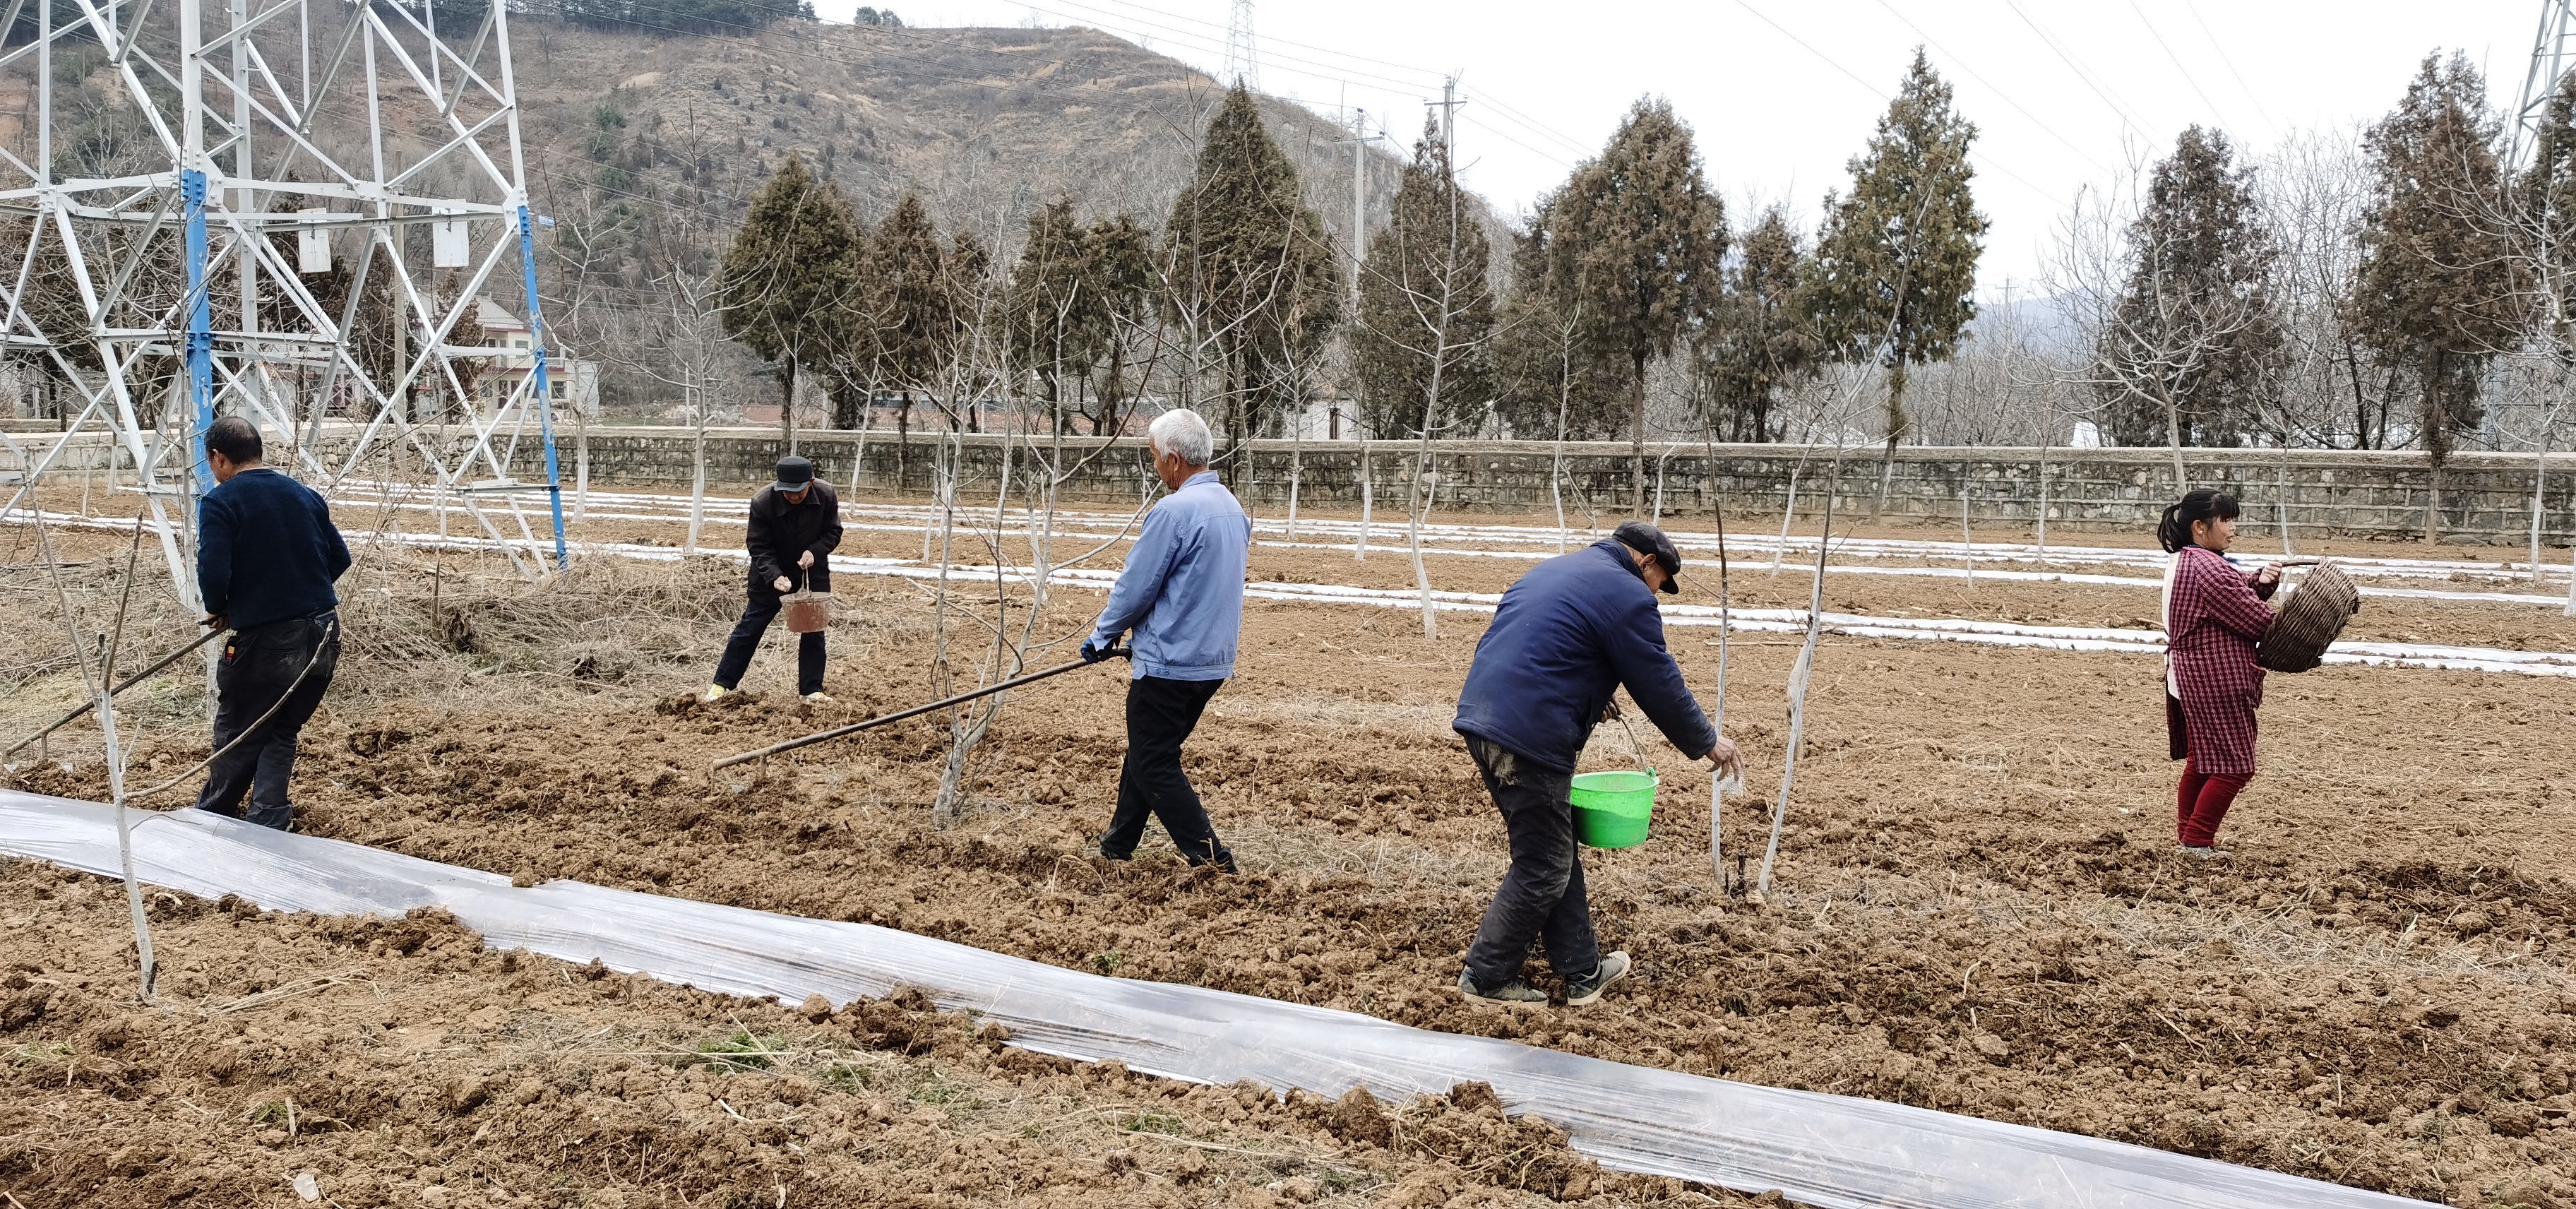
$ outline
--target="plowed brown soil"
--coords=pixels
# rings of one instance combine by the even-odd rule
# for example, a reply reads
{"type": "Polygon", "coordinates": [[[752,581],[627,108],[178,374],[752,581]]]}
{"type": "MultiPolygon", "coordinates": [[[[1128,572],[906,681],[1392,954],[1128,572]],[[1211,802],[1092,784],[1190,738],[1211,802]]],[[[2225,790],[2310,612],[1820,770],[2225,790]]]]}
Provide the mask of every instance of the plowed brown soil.
{"type": "Polygon", "coordinates": [[[1010,1049],[1000,1027],[933,1011],[915,993],[841,1007],[735,999],[483,947],[477,937],[435,912],[390,921],[291,916],[156,891],[150,913],[170,969],[157,1007],[135,1005],[120,886],[15,861],[0,867],[0,1037],[0,1194],[27,1209],[117,1209],[158,1205],[621,1209],[697,1206],[1153,1206],[1661,1204],[1748,1203],[1721,1191],[1605,1171],[1565,1148],[1563,1134],[1534,1117],[1508,1118],[1481,1083],[1394,1106],[1358,1093],[1337,1103],[1261,1088],[1192,1086],[1010,1049]]]}
{"type": "MultiPolygon", "coordinates": [[[[2271,680],[2259,776],[2226,825],[2233,860],[2208,864],[2175,855],[2156,661],[2132,656],[1831,638],[1819,654],[1774,891],[1756,905],[1710,867],[1707,778],[1650,735],[1647,756],[1667,773],[1653,841],[1585,859],[1604,940],[1637,955],[1641,976],[1595,1008],[1506,1012],[1464,1007],[1449,984],[1505,857],[1500,829],[1447,722],[1483,619],[1443,613],[1436,641],[1406,609],[1255,603],[1240,665],[1189,747],[1190,768],[1246,874],[1186,871],[1166,852],[1111,865],[1087,847],[1111,807],[1122,740],[1116,672],[1086,670],[1022,692],[976,752],[963,822],[936,830],[927,810],[948,745],[945,724],[917,720],[777,759],[759,781],[709,781],[708,759],[930,698],[929,619],[920,584],[846,575],[828,707],[789,699],[790,654],[773,638],[740,697],[695,704],[723,623],[599,676],[558,652],[485,642],[475,653],[350,669],[309,735],[297,793],[309,831],[516,875],[569,878],[800,914],[875,922],[1070,966],[1292,999],[1696,1073],[1896,1100],[2155,1146],[2465,1206],[2576,1207],[2575,854],[2576,681],[2343,666],[2271,680]]],[[[1828,581],[1830,609],[2082,624],[2142,625],[2152,590],[1850,575],[1828,581]]],[[[1725,805],[1725,878],[1759,850],[1783,761],[1787,635],[1748,635],[1732,652],[1727,726],[1752,761],[1751,795],[1725,805]]],[[[2554,609],[2373,598],[2347,636],[2576,649],[2576,635],[2554,609]]],[[[1395,555],[1261,549],[1254,575],[1395,587],[1411,581],[1395,555]]],[[[1806,581],[1761,562],[1734,577],[1740,603],[1803,606],[1806,581]]],[[[1497,591],[1524,563],[1458,558],[1432,563],[1441,587],[1497,591]]],[[[154,731],[140,754],[174,772],[205,751],[184,717],[154,731]]],[[[96,762],[22,770],[28,788],[100,797],[96,762]]],[[[1675,628],[1674,648],[1713,705],[1714,631],[1675,628]]],[[[713,616],[739,572],[711,563],[699,577],[713,616]]],[[[1614,726],[1598,733],[1587,767],[1631,759],[1614,726]]],[[[1099,597],[1061,589],[1062,633],[1099,597]]],[[[381,614],[421,604],[407,584],[381,614]]]]}

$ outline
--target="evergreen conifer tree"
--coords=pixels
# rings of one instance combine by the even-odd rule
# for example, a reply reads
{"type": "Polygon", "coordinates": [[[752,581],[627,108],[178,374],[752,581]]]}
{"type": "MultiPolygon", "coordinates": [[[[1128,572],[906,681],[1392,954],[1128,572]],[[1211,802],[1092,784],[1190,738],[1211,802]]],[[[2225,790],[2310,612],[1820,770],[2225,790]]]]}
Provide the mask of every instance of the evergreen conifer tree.
{"type": "Polygon", "coordinates": [[[1625,363],[1632,449],[1633,507],[1644,516],[1647,490],[1643,453],[1646,367],[1650,357],[1669,355],[1679,337],[1705,322],[1722,294],[1721,269],[1728,241],[1722,203],[1708,188],[1690,131],[1662,98],[1639,99],[1598,157],[1578,166],[1552,206],[1548,264],[1549,292],[1574,304],[1575,326],[1595,353],[1625,363]]]}
{"type": "Polygon", "coordinates": [[[916,394],[937,390],[956,332],[946,252],[926,204],[917,193],[906,193],[880,223],[871,242],[871,273],[874,352],[900,396],[898,427],[908,448],[909,418],[916,394]]]}
{"type": "Polygon", "coordinates": [[[2534,330],[2562,359],[2576,359],[2576,72],[2563,76],[2547,104],[2534,136],[2532,161],[2519,173],[2515,187],[2522,264],[2529,279],[2524,289],[2535,299],[2534,330]]]}
{"type": "Polygon", "coordinates": [[[1123,212],[1112,219],[1097,220],[1085,233],[1084,266],[1091,290],[1100,300],[1099,325],[1084,350],[1084,365],[1101,365],[1094,408],[1088,415],[1093,433],[1118,432],[1129,400],[1129,360],[1136,341],[1160,311],[1161,281],[1154,263],[1152,231],[1123,212]]]}
{"type": "Polygon", "coordinates": [[[1821,346],[1797,308],[1807,255],[1783,208],[1775,205],[1738,241],[1739,252],[1726,274],[1725,297],[1697,350],[1703,389],[1704,422],[1731,441],[1769,441],[1779,439],[1772,414],[1780,389],[1815,375],[1821,346]]]}
{"type": "MultiPolygon", "coordinates": [[[[1298,393],[1291,366],[1311,359],[1338,316],[1340,290],[1321,218],[1303,204],[1295,170],[1268,134],[1249,89],[1238,81],[1220,105],[1204,137],[1194,178],[1178,197],[1164,235],[1166,258],[1172,266],[1171,301],[1201,367],[1212,356],[1222,380],[1221,412],[1233,451],[1266,422],[1268,412],[1298,393]]],[[[1241,461],[1229,456],[1229,477],[1241,461]]]]}
{"type": "Polygon", "coordinates": [[[783,412],[792,408],[799,369],[840,356],[852,322],[850,310],[856,299],[863,242],[849,207],[830,183],[816,180],[798,158],[791,155],[757,195],[721,262],[720,296],[724,331],[773,364],[781,388],[783,412]]]}
{"type": "Polygon", "coordinates": [[[1072,200],[1067,197],[1039,208],[1030,217],[1028,235],[1012,276],[1002,315],[1006,342],[1015,364],[1036,375],[1056,432],[1066,431],[1068,416],[1063,384],[1068,375],[1083,376],[1088,364],[1084,357],[1096,341],[1096,330],[1105,324],[1105,298],[1091,283],[1090,247],[1085,230],[1075,222],[1072,200]]]}
{"type": "Polygon", "coordinates": [[[945,261],[942,282],[950,323],[947,338],[941,349],[941,371],[948,385],[952,411],[961,416],[968,431],[980,431],[981,403],[991,388],[1003,385],[986,375],[993,364],[978,341],[993,328],[997,319],[995,300],[988,295],[993,261],[989,249],[977,234],[963,228],[953,232],[945,261]]]}
{"type": "Polygon", "coordinates": [[[2420,405],[2417,436],[2432,470],[2426,517],[2427,540],[2438,539],[2442,475],[2458,433],[2480,423],[2479,382],[2490,360],[2513,342],[2518,332],[2506,238],[2494,219],[2503,203],[2498,124],[2487,110],[2483,78],[2464,56],[2427,56],[2399,107],[2370,130],[2363,141],[2374,172],[2373,195],[2362,232],[2363,260],[2352,306],[2356,325],[2381,364],[2413,375],[2420,405]]]}
{"type": "Polygon", "coordinates": [[[1557,192],[1540,198],[1527,225],[1514,233],[1512,286],[1504,299],[1494,355],[1501,393],[1498,408],[1516,432],[1552,439],[1561,431],[1571,439],[1594,440],[1610,437],[1626,426],[1628,369],[1623,360],[1585,341],[1579,328],[1580,304],[1556,290],[1569,283],[1552,280],[1547,269],[1556,253],[1552,239],[1557,192]]]}
{"type": "MultiPolygon", "coordinates": [[[[1910,367],[1951,357],[1974,313],[1975,268],[1989,223],[1974,207],[1969,150],[1977,131],[1952,109],[1952,92],[1918,49],[1898,92],[1864,152],[1849,162],[1852,179],[1849,195],[1826,197],[1827,218],[1818,245],[1805,306],[1812,325],[1842,361],[1875,359],[1889,370],[1885,463],[1908,429],[1903,400],[1910,367]]],[[[1884,466],[1881,495],[1872,512],[1883,506],[1884,466]]]]}
{"type": "Polygon", "coordinates": [[[2120,445],[2236,446],[2257,427],[2280,365],[2285,340],[2269,294],[2277,254],[2259,210],[2250,168],[2237,165],[2225,134],[2194,125],[2180,134],[2173,152],[2151,169],[2145,205],[2127,233],[2133,264],[2095,350],[2110,436],[2120,445]]]}
{"type": "Polygon", "coordinates": [[[1361,272],[1359,321],[1351,337],[1369,430],[1376,435],[1437,433],[1462,406],[1478,406],[1494,397],[1489,341],[1495,325],[1494,304],[1488,284],[1490,247],[1476,213],[1459,191],[1443,138],[1428,123],[1394,197],[1392,223],[1373,243],[1361,272]]]}

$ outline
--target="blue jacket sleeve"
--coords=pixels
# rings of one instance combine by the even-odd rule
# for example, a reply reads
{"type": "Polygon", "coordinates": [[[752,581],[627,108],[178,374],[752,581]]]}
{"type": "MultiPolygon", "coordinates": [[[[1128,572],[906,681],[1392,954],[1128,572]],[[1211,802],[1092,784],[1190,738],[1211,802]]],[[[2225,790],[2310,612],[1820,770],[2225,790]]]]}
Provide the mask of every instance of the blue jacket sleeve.
{"type": "Polygon", "coordinates": [[[327,503],[319,494],[308,492],[312,500],[318,531],[323,548],[325,566],[330,579],[335,581],[348,570],[353,561],[343,536],[331,520],[327,503]]]}
{"type": "Polygon", "coordinates": [[[1094,629],[1092,640],[1105,645],[1135,627],[1149,612],[1161,591],[1178,551],[1177,524],[1170,519],[1165,508],[1160,506],[1149,512],[1122,571],[1111,590],[1110,597],[1094,629]]]}
{"type": "Polygon", "coordinates": [[[203,607],[209,615],[224,615],[230,602],[235,519],[228,499],[210,492],[201,502],[197,578],[203,607]]]}
{"type": "Polygon", "coordinates": [[[1604,628],[1611,661],[1628,693],[1673,745],[1694,761],[1705,757],[1716,745],[1717,735],[1685,683],[1682,673],[1666,645],[1659,613],[1651,600],[1626,605],[1604,628]]]}

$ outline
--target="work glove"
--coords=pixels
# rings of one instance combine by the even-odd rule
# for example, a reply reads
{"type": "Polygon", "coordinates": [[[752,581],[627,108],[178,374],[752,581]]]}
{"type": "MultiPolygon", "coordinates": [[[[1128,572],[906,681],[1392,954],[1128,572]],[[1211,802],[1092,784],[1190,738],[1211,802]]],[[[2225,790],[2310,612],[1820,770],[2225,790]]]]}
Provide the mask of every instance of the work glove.
{"type": "Polygon", "coordinates": [[[1098,663],[1109,657],[1109,649],[1096,638],[1085,643],[1080,649],[1080,657],[1087,663],[1098,663]]]}

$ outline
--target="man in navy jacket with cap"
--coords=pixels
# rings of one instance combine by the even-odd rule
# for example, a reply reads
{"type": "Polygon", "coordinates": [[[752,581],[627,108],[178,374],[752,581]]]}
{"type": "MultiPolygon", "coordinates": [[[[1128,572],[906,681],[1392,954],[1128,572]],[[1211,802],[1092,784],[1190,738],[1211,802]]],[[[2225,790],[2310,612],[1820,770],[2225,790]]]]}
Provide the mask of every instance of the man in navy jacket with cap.
{"type": "Polygon", "coordinates": [[[1736,768],[1737,752],[1707,721],[1665,645],[1655,594],[1678,592],[1679,552],[1655,526],[1633,521],[1620,525],[1612,538],[1539,564],[1507,590],[1476,652],[1452,727],[1462,735],[1506,824],[1513,862],[1480,925],[1457,986],[1469,998],[1498,1002],[1544,1002],[1547,996],[1524,981],[1520,972],[1533,939],[1544,941],[1552,968],[1566,980],[1570,1005],[1586,1006],[1630,969],[1626,952],[1601,953],[1592,925],[1573,828],[1569,786],[1579,756],[1597,722],[1618,717],[1613,695],[1621,685],[1678,750],[1724,774],[1736,768]]]}

